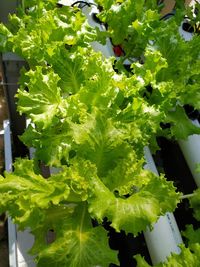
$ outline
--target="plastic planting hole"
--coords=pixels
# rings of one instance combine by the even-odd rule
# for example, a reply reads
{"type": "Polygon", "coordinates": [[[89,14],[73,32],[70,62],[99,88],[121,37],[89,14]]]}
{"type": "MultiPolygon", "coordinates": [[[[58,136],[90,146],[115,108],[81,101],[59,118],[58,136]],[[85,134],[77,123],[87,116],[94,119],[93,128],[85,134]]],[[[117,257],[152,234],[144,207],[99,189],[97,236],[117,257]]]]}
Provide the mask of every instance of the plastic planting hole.
{"type": "Polygon", "coordinates": [[[56,234],[54,230],[52,229],[48,230],[48,231],[46,235],[46,243],[49,244],[53,243],[54,242],[56,238],[56,234]]]}
{"type": "Polygon", "coordinates": [[[187,22],[184,22],[182,25],[183,30],[187,32],[192,33],[194,32],[194,27],[187,22]]]}

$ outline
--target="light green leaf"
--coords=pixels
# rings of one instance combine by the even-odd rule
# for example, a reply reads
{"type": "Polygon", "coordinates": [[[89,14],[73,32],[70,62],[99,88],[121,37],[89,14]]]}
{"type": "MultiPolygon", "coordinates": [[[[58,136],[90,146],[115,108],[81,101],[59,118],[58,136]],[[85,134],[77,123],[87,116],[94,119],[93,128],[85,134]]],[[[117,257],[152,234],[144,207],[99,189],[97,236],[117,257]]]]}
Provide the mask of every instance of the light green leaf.
{"type": "Polygon", "coordinates": [[[89,211],[93,217],[101,221],[102,221],[105,216],[111,223],[111,226],[114,227],[118,232],[122,229],[135,235],[144,230],[149,226],[155,222],[156,222],[159,216],[170,210],[171,211],[175,208],[179,200],[178,198],[179,194],[175,192],[174,188],[171,182],[167,182],[163,177],[158,177],[152,173],[151,176],[151,180],[145,185],[136,193],[132,195],[125,199],[124,198],[116,197],[101,181],[98,177],[94,174],[90,182],[90,196],[88,199],[89,207],[89,211]]]}
{"type": "Polygon", "coordinates": [[[155,83],[157,73],[164,68],[164,69],[167,68],[168,65],[166,60],[163,56],[160,51],[154,48],[151,48],[149,45],[145,51],[144,57],[145,55],[145,60],[144,64],[141,64],[138,62],[132,64],[133,72],[138,76],[142,75],[141,76],[144,80],[146,85],[153,84],[155,83]]]}
{"type": "Polygon", "coordinates": [[[113,192],[115,192],[121,196],[131,194],[138,190],[140,187],[149,182],[149,179],[151,179],[151,175],[147,175],[151,173],[144,171],[143,169],[144,161],[144,159],[138,159],[135,152],[132,149],[123,159],[119,159],[117,165],[114,169],[109,171],[107,176],[102,178],[102,180],[107,187],[113,192]]]}
{"type": "Polygon", "coordinates": [[[28,227],[28,226],[32,227],[36,224],[37,226],[37,215],[40,220],[43,216],[43,210],[47,208],[52,205],[58,205],[62,201],[67,199],[70,191],[66,183],[57,181],[55,181],[51,178],[47,179],[43,178],[40,174],[35,173],[34,168],[33,161],[25,159],[19,159],[14,163],[15,173],[5,173],[6,178],[1,177],[0,184],[0,201],[1,211],[8,211],[10,215],[14,220],[14,221],[20,225],[20,228],[28,227]]]}
{"type": "Polygon", "coordinates": [[[72,149],[71,142],[71,138],[69,125],[65,122],[66,123],[52,125],[52,127],[49,127],[41,132],[31,125],[28,126],[28,127],[20,138],[23,142],[25,144],[29,147],[33,147],[36,149],[35,153],[35,157],[40,160],[42,160],[46,164],[50,166],[55,166],[59,167],[63,161],[65,164],[69,158],[69,153],[72,149]]]}
{"type": "MultiPolygon", "coordinates": [[[[60,78],[58,84],[61,88],[64,93],[73,94],[79,91],[82,84],[83,84],[85,79],[84,74],[83,68],[84,62],[84,55],[83,53],[79,54],[74,52],[73,54],[67,52],[66,48],[62,47],[57,47],[52,51],[52,55],[47,55],[48,62],[53,68],[56,74],[58,74],[60,78]]],[[[50,48],[52,49],[51,45],[50,47],[50,48]]]]}
{"type": "Polygon", "coordinates": [[[196,189],[194,192],[192,197],[190,198],[189,199],[190,205],[192,209],[193,207],[193,213],[195,218],[199,221],[200,221],[200,207],[199,202],[200,204],[200,189],[196,189]]]}
{"type": "MultiPolygon", "coordinates": [[[[198,264],[200,260],[200,245],[198,244],[196,244],[193,251],[192,251],[188,248],[184,247],[184,245],[180,245],[181,249],[181,253],[179,255],[175,254],[172,254],[170,257],[169,255],[168,259],[164,262],[153,266],[158,267],[186,267],[190,266],[193,267],[198,266],[198,264]]],[[[137,267],[150,267],[150,266],[144,259],[141,255],[136,255],[135,257],[137,261],[137,267]]]]}
{"type": "Polygon", "coordinates": [[[194,230],[193,225],[186,225],[186,230],[182,232],[182,234],[188,241],[188,245],[191,249],[197,242],[199,245],[200,241],[200,229],[194,230]]]}
{"type": "Polygon", "coordinates": [[[26,75],[29,81],[23,85],[28,87],[28,93],[22,86],[18,91],[17,98],[18,96],[18,111],[21,113],[25,113],[28,117],[32,119],[35,124],[40,128],[45,128],[52,124],[56,119],[56,114],[59,113],[59,105],[61,104],[61,100],[60,89],[57,85],[59,78],[53,71],[49,71],[45,75],[41,67],[37,67],[35,71],[30,70],[26,75]]]}
{"type": "Polygon", "coordinates": [[[8,44],[8,40],[12,35],[12,33],[8,30],[6,26],[1,23],[0,24],[0,49],[3,53],[3,51],[5,52],[9,51],[10,48],[8,44]]]}
{"type": "Polygon", "coordinates": [[[88,110],[90,113],[93,107],[97,107],[104,112],[112,112],[112,110],[116,111],[112,108],[119,93],[119,90],[115,80],[118,78],[116,74],[113,69],[113,59],[106,59],[101,57],[103,56],[99,53],[90,52],[89,57],[85,60],[87,60],[87,64],[84,69],[85,81],[83,86],[80,91],[78,96],[81,102],[85,103],[88,107],[88,110]]]}
{"type": "Polygon", "coordinates": [[[44,65],[46,63],[50,64],[51,63],[46,61],[49,60],[49,57],[54,55],[56,49],[59,47],[65,48],[65,44],[67,46],[75,45],[86,46],[95,39],[95,32],[88,24],[84,16],[79,9],[70,7],[56,8],[55,1],[48,1],[48,3],[41,1],[39,5],[37,1],[37,5],[32,7],[28,5],[29,8],[25,10],[21,9],[20,10],[18,18],[16,15],[10,16],[10,22],[8,26],[12,34],[7,36],[9,47],[14,52],[21,56],[32,66],[36,64],[44,65]]]}
{"type": "Polygon", "coordinates": [[[179,139],[186,139],[189,135],[196,134],[200,134],[200,128],[193,124],[191,120],[187,117],[183,108],[179,106],[177,106],[175,111],[172,111],[168,113],[167,118],[166,120],[171,123],[172,123],[171,130],[172,135],[179,139]]]}
{"type": "Polygon", "coordinates": [[[36,259],[37,265],[39,267],[47,266],[52,267],[91,267],[96,266],[107,267],[111,263],[118,263],[116,252],[113,251],[109,248],[106,231],[101,226],[93,227],[88,213],[86,204],[80,204],[79,206],[75,205],[71,205],[61,206],[47,210],[44,216],[44,220],[40,226],[32,232],[34,235],[36,240],[31,252],[38,255],[36,259]],[[53,231],[55,239],[52,243],[48,244],[47,241],[47,234],[49,230],[53,231]]]}
{"type": "Polygon", "coordinates": [[[86,122],[82,124],[71,124],[71,128],[73,132],[73,136],[75,144],[75,150],[78,156],[87,160],[89,160],[94,164],[95,164],[98,171],[98,175],[101,177],[106,175],[108,171],[116,167],[119,159],[121,159],[132,151],[132,147],[128,143],[123,140],[124,135],[118,130],[113,126],[112,120],[107,118],[102,114],[98,112],[93,112],[88,118],[86,122]]]}

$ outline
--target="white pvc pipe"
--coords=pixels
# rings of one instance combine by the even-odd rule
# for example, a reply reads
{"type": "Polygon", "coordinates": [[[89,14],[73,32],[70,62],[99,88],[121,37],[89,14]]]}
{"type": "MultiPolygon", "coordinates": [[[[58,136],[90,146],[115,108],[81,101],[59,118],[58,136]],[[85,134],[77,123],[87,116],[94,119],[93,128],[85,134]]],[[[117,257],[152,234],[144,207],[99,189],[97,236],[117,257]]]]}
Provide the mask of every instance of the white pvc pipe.
{"type": "MultiPolygon", "coordinates": [[[[153,230],[148,229],[148,230],[144,232],[144,235],[151,259],[153,264],[157,264],[166,260],[167,257],[173,252],[179,254],[181,251],[178,245],[183,242],[181,236],[180,232],[173,214],[168,212],[165,216],[161,216],[157,222],[153,227],[153,230]]],[[[158,171],[157,170],[153,159],[150,151],[148,147],[145,147],[144,150],[145,156],[147,163],[144,168],[152,171],[158,175],[158,171]]]]}
{"type": "Polygon", "coordinates": [[[60,4],[66,6],[70,6],[75,2],[77,1],[75,0],[58,0],[58,4],[60,4]]]}
{"type": "MultiPolygon", "coordinates": [[[[31,147],[29,149],[29,158],[32,159],[34,158],[35,152],[35,148],[31,147]]],[[[28,128],[28,127],[31,123],[31,119],[26,119],[26,128],[28,128]]]]}
{"type": "Polygon", "coordinates": [[[183,27],[184,20],[179,27],[178,31],[179,31],[180,36],[182,36],[184,40],[189,41],[193,38],[193,33],[188,32],[184,31],[182,25],[183,27]]]}
{"type": "MultiPolygon", "coordinates": [[[[185,140],[179,140],[178,142],[190,170],[198,187],[200,187],[200,173],[196,172],[197,164],[200,164],[200,135],[195,134],[190,136],[185,140]]],[[[196,126],[200,127],[198,120],[194,120],[193,122],[196,126]]]]}
{"type": "MultiPolygon", "coordinates": [[[[184,156],[187,162],[189,168],[198,187],[200,187],[200,172],[199,174],[196,170],[197,166],[200,162],[200,135],[192,135],[188,137],[187,140],[179,140],[178,142],[184,156]]],[[[187,41],[189,41],[193,38],[193,34],[185,32],[182,28],[182,23],[180,29],[179,27],[179,32],[182,37],[187,41]]],[[[197,2],[200,3],[200,0],[191,0],[186,1],[187,5],[192,6],[194,6],[196,1],[197,2]]],[[[200,127],[200,125],[197,119],[192,121],[196,126],[200,127]]]]}
{"type": "MultiPolygon", "coordinates": [[[[105,28],[103,24],[100,24],[95,21],[94,22],[93,16],[94,14],[98,14],[99,12],[97,6],[93,5],[90,6],[92,7],[89,7],[85,5],[82,9],[83,14],[85,15],[90,26],[94,28],[98,27],[100,31],[105,31],[105,28]]],[[[111,56],[114,56],[114,51],[113,53],[112,45],[109,39],[107,37],[106,43],[107,44],[103,45],[96,41],[91,43],[92,48],[93,48],[95,52],[101,51],[104,56],[108,58],[111,56]]],[[[92,1],[89,0],[88,3],[93,3],[94,5],[94,1],[90,0],[92,1]]]]}
{"type": "MultiPolygon", "coordinates": [[[[12,267],[16,267],[18,266],[17,261],[17,244],[16,227],[12,222],[10,217],[8,217],[8,234],[9,254],[9,266],[12,267]]],[[[12,154],[11,143],[10,128],[10,124],[9,120],[5,120],[4,122],[3,120],[4,136],[4,145],[5,165],[5,170],[8,172],[12,172],[12,154]]]]}
{"type": "Polygon", "coordinates": [[[3,121],[4,137],[4,147],[5,163],[5,170],[8,172],[12,172],[12,156],[11,141],[10,124],[9,120],[5,120],[3,121]]]}

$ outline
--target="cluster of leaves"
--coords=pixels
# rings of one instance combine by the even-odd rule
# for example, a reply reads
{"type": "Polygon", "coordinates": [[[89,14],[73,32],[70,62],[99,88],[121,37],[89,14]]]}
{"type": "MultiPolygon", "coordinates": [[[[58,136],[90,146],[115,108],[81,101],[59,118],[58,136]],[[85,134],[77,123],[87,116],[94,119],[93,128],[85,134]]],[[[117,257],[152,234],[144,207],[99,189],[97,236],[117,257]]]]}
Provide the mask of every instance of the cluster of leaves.
{"type": "Polygon", "coordinates": [[[146,88],[151,88],[150,92],[145,92],[148,103],[157,107],[165,113],[165,118],[163,122],[169,122],[177,127],[172,130],[172,136],[183,139],[194,131],[199,131],[195,130],[186,117],[182,107],[186,104],[192,105],[195,108],[200,109],[199,89],[200,85],[199,72],[199,52],[197,48],[199,41],[199,35],[194,34],[192,39],[186,42],[180,34],[180,28],[181,22],[185,16],[189,17],[191,21],[196,20],[193,12],[193,8],[185,8],[184,4],[177,1],[176,6],[176,13],[169,20],[163,20],[159,12],[161,8],[156,5],[156,1],[151,0],[138,2],[129,0],[123,1],[114,0],[110,1],[100,0],[97,2],[105,7],[99,15],[100,19],[107,24],[108,30],[106,35],[112,39],[114,44],[121,44],[126,54],[121,59],[118,65],[120,71],[122,69],[121,64],[126,58],[132,63],[132,73],[140,75],[146,88]],[[178,106],[176,112],[174,109],[178,102],[178,106]],[[182,127],[180,127],[179,121],[181,121],[182,127]],[[171,113],[172,108],[175,112],[171,113]]]}
{"type": "Polygon", "coordinates": [[[13,51],[26,60],[31,69],[22,71],[18,93],[18,111],[31,119],[31,123],[21,138],[26,145],[35,148],[35,160],[21,159],[16,161],[13,173],[7,173],[0,179],[0,211],[7,211],[22,230],[28,226],[35,237],[35,243],[32,249],[38,266],[77,266],[89,267],[98,265],[103,267],[118,262],[116,253],[109,248],[107,233],[101,225],[105,217],[116,231],[124,230],[135,235],[149,227],[162,215],[176,208],[180,196],[171,182],[167,182],[164,176],[157,176],[152,172],[143,169],[145,162],[143,148],[148,145],[156,147],[156,136],[161,135],[178,138],[184,138],[193,133],[200,133],[199,128],[193,125],[184,112],[182,105],[193,103],[195,107],[199,108],[199,52],[194,48],[198,42],[198,36],[188,43],[181,39],[177,31],[178,19],[174,18],[168,22],[160,21],[157,7],[154,1],[98,1],[103,10],[99,17],[108,24],[108,35],[116,43],[122,43],[128,58],[139,58],[132,65],[132,73],[127,73],[121,64],[123,60],[118,62],[118,73],[113,68],[114,58],[106,59],[102,54],[93,51],[90,43],[103,39],[99,30],[90,27],[80,9],[76,7],[58,7],[55,0],[48,1],[24,1],[17,15],[11,15],[7,26],[0,24],[0,47],[2,51],[13,51]],[[58,172],[45,179],[40,175],[38,168],[38,160],[51,167],[57,167],[58,172]],[[55,240],[50,244],[45,240],[49,230],[55,231],[55,240]],[[165,134],[160,127],[161,122],[171,123],[171,127],[165,134]],[[91,218],[97,220],[99,226],[93,227],[91,218]],[[121,25],[119,34],[116,24],[121,25]],[[153,92],[146,91],[149,86],[153,92]],[[116,23],[119,18],[124,21],[116,23]]]}

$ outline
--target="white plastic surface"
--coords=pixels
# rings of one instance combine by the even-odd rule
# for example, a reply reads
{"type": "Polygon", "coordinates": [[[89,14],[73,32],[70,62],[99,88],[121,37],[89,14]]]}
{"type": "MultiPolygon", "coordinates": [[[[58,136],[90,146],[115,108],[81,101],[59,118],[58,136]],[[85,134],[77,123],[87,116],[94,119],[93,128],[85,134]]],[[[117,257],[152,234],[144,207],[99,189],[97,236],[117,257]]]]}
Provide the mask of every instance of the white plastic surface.
{"type": "MultiPolygon", "coordinates": [[[[101,30],[99,31],[104,31],[105,29],[103,24],[100,24],[95,21],[94,20],[93,18],[94,14],[98,14],[99,13],[98,8],[94,5],[89,6],[91,7],[85,6],[82,8],[82,12],[84,13],[87,18],[87,20],[90,26],[95,27],[93,28],[97,27],[101,30]]],[[[108,38],[105,45],[103,45],[98,42],[92,42],[91,45],[95,51],[101,51],[104,56],[108,58],[108,57],[113,56],[114,56],[114,54],[111,43],[109,39],[108,38]]],[[[94,1],[88,1],[86,2],[93,3],[94,3],[94,1]]]]}
{"type": "Polygon", "coordinates": [[[2,60],[5,61],[23,61],[25,60],[14,53],[10,52],[5,52],[7,53],[3,53],[2,56],[2,60]]]}
{"type": "MultiPolygon", "coordinates": [[[[178,142],[190,170],[198,187],[200,187],[200,173],[196,172],[197,164],[200,164],[200,135],[192,135],[188,137],[187,140],[179,140],[178,142]]],[[[194,120],[193,122],[196,126],[200,127],[198,120],[194,120]]]]}
{"type": "Polygon", "coordinates": [[[184,22],[184,20],[181,24],[181,26],[179,28],[179,33],[183,38],[184,40],[189,41],[193,38],[193,33],[187,32],[183,30],[182,26],[184,22]]]}
{"type": "MultiPolygon", "coordinates": [[[[168,212],[165,216],[161,216],[155,225],[154,224],[153,230],[148,229],[148,230],[144,232],[144,235],[151,259],[153,264],[157,264],[164,261],[170,254],[172,252],[179,254],[180,253],[180,249],[178,245],[183,242],[176,222],[173,214],[168,212]]],[[[145,156],[147,163],[144,168],[147,169],[151,170],[155,173],[158,174],[155,164],[150,151],[148,147],[145,147],[144,150],[145,156]]]]}
{"type": "MultiPolygon", "coordinates": [[[[17,258],[17,242],[16,231],[16,227],[12,222],[10,217],[8,217],[8,235],[9,255],[9,266],[12,267],[18,267],[17,258]]],[[[12,172],[12,154],[11,145],[10,128],[10,124],[9,120],[5,120],[3,123],[4,135],[4,144],[5,166],[5,170],[8,172],[12,172]]]]}
{"type": "Polygon", "coordinates": [[[59,0],[58,3],[66,6],[70,6],[75,2],[77,1],[74,0],[59,0]]]}
{"type": "Polygon", "coordinates": [[[28,229],[24,231],[17,231],[17,253],[18,267],[34,267],[36,266],[33,256],[32,256],[27,252],[30,250],[34,243],[34,239],[33,235],[31,235],[28,229]]]}

